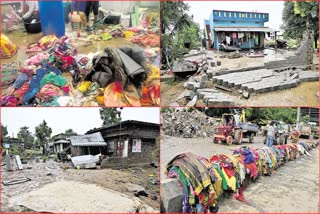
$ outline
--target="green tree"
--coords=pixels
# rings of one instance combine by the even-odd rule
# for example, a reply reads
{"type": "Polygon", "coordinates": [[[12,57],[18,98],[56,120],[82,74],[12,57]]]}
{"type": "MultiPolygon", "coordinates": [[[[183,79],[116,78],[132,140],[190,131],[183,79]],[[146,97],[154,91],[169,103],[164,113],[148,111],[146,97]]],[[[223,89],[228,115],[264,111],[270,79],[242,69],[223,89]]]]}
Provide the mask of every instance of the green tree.
{"type": "Polygon", "coordinates": [[[100,117],[103,122],[103,125],[111,125],[116,123],[121,122],[121,112],[122,108],[102,108],[98,111],[100,112],[100,117]]]}
{"type": "Polygon", "coordinates": [[[319,3],[316,1],[312,2],[292,2],[286,1],[284,4],[283,14],[282,12],[283,25],[281,27],[284,31],[284,36],[288,38],[301,39],[303,35],[307,28],[307,23],[309,23],[309,29],[314,31],[315,47],[317,47],[317,42],[319,34],[319,22],[318,17],[319,19],[318,11],[319,3]]]}
{"type": "Polygon", "coordinates": [[[8,133],[7,126],[6,126],[2,124],[1,125],[1,140],[2,144],[3,142],[7,137],[8,133]]]}
{"type": "Polygon", "coordinates": [[[29,148],[28,149],[32,148],[34,141],[34,137],[30,131],[29,132],[29,128],[30,127],[25,126],[21,127],[17,135],[18,138],[23,142],[24,142],[25,148],[29,148]]]}
{"type": "Polygon", "coordinates": [[[48,148],[48,143],[50,139],[52,133],[52,129],[48,126],[46,121],[44,119],[43,122],[36,127],[35,128],[35,135],[37,139],[36,142],[43,148],[43,152],[45,156],[47,153],[46,148],[48,148]]]}
{"type": "Polygon", "coordinates": [[[247,121],[248,121],[259,124],[259,125],[263,125],[267,124],[268,121],[273,120],[283,121],[283,122],[291,124],[295,123],[296,119],[297,109],[295,108],[246,108],[245,111],[247,121]]]}
{"type": "Polygon", "coordinates": [[[164,1],[161,5],[161,31],[162,35],[161,39],[162,55],[163,63],[166,63],[171,68],[170,60],[172,64],[172,59],[174,60],[179,57],[188,50],[184,47],[188,42],[191,48],[197,47],[201,44],[200,41],[199,34],[200,30],[198,25],[193,21],[193,17],[187,14],[189,7],[186,3],[182,2],[164,1]]]}
{"type": "Polygon", "coordinates": [[[78,134],[74,131],[72,130],[74,129],[67,129],[64,134],[69,135],[76,135],[78,134]]]}

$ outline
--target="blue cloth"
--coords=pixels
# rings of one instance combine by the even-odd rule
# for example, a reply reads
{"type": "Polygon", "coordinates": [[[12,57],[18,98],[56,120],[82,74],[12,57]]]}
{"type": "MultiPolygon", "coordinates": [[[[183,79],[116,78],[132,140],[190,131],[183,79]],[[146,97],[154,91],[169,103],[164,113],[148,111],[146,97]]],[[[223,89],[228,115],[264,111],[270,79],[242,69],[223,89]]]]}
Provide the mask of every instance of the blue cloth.
{"type": "Polygon", "coordinates": [[[61,72],[58,68],[47,65],[44,65],[44,66],[36,71],[36,76],[32,77],[31,82],[30,80],[30,85],[28,90],[23,97],[23,101],[22,99],[23,104],[26,104],[30,102],[30,100],[32,100],[40,89],[40,83],[44,76],[51,71],[52,73],[53,71],[56,75],[60,75],[61,73],[61,72]]]}
{"type": "Polygon", "coordinates": [[[247,164],[252,163],[256,162],[255,161],[254,157],[252,153],[249,149],[245,148],[241,148],[240,153],[245,156],[244,162],[247,164]]]}
{"type": "Polygon", "coordinates": [[[27,75],[23,73],[19,73],[19,74],[16,79],[13,85],[14,89],[18,89],[22,87],[24,83],[28,81],[28,77],[27,75]]]}
{"type": "Polygon", "coordinates": [[[22,101],[24,104],[29,103],[30,100],[32,100],[39,90],[40,88],[40,83],[42,79],[50,70],[49,70],[45,68],[41,68],[36,71],[36,76],[33,76],[30,82],[30,85],[28,90],[23,97],[22,101]]]}

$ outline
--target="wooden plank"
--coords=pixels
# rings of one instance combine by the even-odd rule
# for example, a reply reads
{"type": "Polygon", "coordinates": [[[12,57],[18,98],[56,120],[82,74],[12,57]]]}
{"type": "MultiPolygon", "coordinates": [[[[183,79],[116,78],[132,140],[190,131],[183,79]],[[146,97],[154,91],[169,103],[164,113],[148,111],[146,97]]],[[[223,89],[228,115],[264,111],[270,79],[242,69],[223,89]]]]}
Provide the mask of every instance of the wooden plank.
{"type": "Polygon", "coordinates": [[[19,170],[22,170],[23,168],[23,166],[19,155],[15,155],[15,157],[18,167],[19,170]]]}

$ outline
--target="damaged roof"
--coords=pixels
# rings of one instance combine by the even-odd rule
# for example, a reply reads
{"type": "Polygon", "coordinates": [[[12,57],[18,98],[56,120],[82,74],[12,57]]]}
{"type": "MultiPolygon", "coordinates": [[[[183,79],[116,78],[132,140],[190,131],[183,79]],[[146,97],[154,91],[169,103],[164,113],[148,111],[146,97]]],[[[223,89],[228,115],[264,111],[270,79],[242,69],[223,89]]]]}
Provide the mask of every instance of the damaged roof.
{"type": "Polygon", "coordinates": [[[107,144],[104,140],[100,132],[95,132],[97,133],[83,135],[73,136],[70,137],[71,145],[74,146],[107,146],[107,144]]]}

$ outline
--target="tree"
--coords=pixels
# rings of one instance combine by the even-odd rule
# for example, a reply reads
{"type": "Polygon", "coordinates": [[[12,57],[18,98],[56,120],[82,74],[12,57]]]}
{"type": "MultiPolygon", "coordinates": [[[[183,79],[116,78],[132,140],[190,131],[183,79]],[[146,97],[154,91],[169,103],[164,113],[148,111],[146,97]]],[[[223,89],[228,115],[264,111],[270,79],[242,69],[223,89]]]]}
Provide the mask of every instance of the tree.
{"type": "Polygon", "coordinates": [[[65,132],[66,135],[76,135],[78,134],[74,131],[72,130],[74,129],[67,129],[65,132]]]}
{"type": "Polygon", "coordinates": [[[259,124],[259,125],[263,125],[267,124],[267,122],[271,120],[275,120],[282,121],[286,123],[292,124],[296,122],[296,118],[297,110],[296,108],[247,108],[245,109],[246,117],[247,121],[248,121],[259,124]]]}
{"type": "Polygon", "coordinates": [[[29,127],[25,126],[23,127],[21,127],[17,135],[17,136],[24,144],[26,149],[27,148],[29,149],[32,148],[34,142],[34,138],[32,134],[29,130],[29,127]]]}
{"type": "Polygon", "coordinates": [[[181,55],[186,49],[185,45],[189,44],[191,48],[198,47],[201,43],[200,44],[199,34],[200,30],[198,25],[193,21],[193,17],[188,15],[187,12],[189,10],[189,6],[185,3],[181,2],[166,1],[161,3],[161,28],[162,36],[161,40],[162,56],[162,63],[170,67],[170,63],[181,55]]]}
{"type": "Polygon", "coordinates": [[[121,122],[121,112],[122,108],[102,108],[98,111],[100,112],[100,117],[103,121],[103,125],[112,125],[116,123],[121,122]]]}
{"type": "Polygon", "coordinates": [[[43,152],[46,156],[47,153],[46,148],[48,147],[48,143],[50,139],[52,133],[52,129],[49,127],[48,126],[45,120],[43,120],[43,122],[36,127],[35,128],[35,135],[37,139],[37,141],[36,142],[43,148],[43,152]]]}
{"type": "Polygon", "coordinates": [[[290,2],[288,1],[284,3],[284,7],[282,17],[284,23],[281,27],[284,31],[284,36],[288,38],[301,39],[303,35],[307,28],[307,23],[309,23],[309,29],[314,31],[315,45],[317,49],[317,42],[319,34],[318,31],[319,31],[318,10],[319,3],[316,1],[312,2],[290,2]]]}
{"type": "Polygon", "coordinates": [[[1,140],[2,144],[3,142],[7,137],[8,133],[7,126],[6,126],[2,124],[1,125],[1,140]]]}

